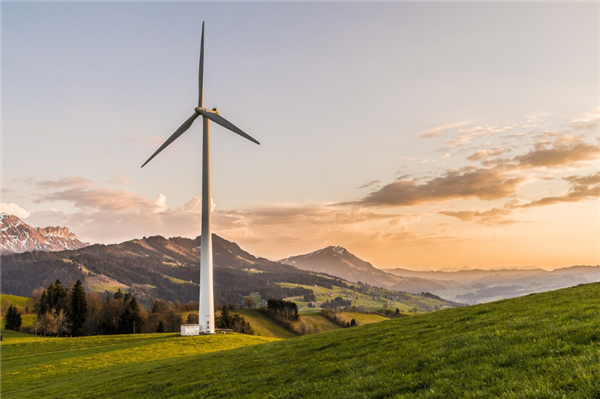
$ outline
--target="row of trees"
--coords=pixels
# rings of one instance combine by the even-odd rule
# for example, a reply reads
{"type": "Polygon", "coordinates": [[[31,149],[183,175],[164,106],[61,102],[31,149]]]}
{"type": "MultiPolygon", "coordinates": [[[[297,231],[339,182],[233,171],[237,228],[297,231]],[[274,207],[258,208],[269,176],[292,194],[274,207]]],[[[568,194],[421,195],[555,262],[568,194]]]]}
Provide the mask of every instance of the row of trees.
{"type": "Polygon", "coordinates": [[[221,315],[215,319],[215,324],[217,328],[226,329],[230,329],[236,332],[252,335],[254,331],[248,322],[245,321],[243,317],[238,314],[231,315],[227,306],[224,306],[221,311],[221,315]]]}
{"type": "MultiPolygon", "coordinates": [[[[60,280],[56,280],[45,289],[40,288],[33,291],[32,296],[34,298],[33,307],[37,316],[32,332],[43,335],[60,336],[101,335],[162,332],[178,332],[183,321],[182,313],[198,309],[198,302],[183,304],[178,301],[169,302],[159,299],[154,300],[148,310],[144,310],[132,294],[123,292],[119,289],[113,294],[107,293],[104,297],[98,293],[86,293],[80,280],[65,289],[60,280]]],[[[252,326],[239,315],[230,315],[226,301],[219,306],[222,315],[216,319],[216,326],[247,334],[253,334],[252,326]]],[[[186,321],[189,325],[198,323],[198,315],[190,312],[186,321]]]]}
{"type": "Polygon", "coordinates": [[[327,301],[321,304],[321,308],[326,309],[330,309],[343,308],[348,307],[352,305],[352,300],[345,300],[340,296],[338,296],[331,301],[327,300],[327,301]]]}
{"type": "MultiPolygon", "coordinates": [[[[172,332],[179,331],[182,321],[181,312],[164,301],[155,300],[150,311],[144,311],[134,296],[128,293],[123,293],[120,289],[112,295],[107,295],[103,297],[98,293],[86,293],[80,279],[69,288],[64,288],[60,280],[56,280],[45,289],[41,288],[33,290],[32,294],[34,301],[34,309],[37,316],[33,329],[36,334],[55,336],[68,336],[122,334],[146,332],[155,332],[159,330],[172,332]]],[[[179,307],[185,307],[179,303],[179,307]]]]}
{"type": "Polygon", "coordinates": [[[286,322],[297,320],[299,316],[297,304],[291,301],[281,300],[272,298],[267,301],[267,307],[266,311],[268,315],[275,319],[277,319],[286,322]]]}

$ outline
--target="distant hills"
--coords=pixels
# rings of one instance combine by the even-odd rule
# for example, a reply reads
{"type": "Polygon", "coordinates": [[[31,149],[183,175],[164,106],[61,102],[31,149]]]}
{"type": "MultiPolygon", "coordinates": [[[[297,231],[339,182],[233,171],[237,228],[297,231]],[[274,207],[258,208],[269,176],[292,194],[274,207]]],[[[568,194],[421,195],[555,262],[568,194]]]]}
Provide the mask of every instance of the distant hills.
{"type": "MultiPolygon", "coordinates": [[[[262,297],[279,297],[303,295],[302,288],[281,287],[281,283],[328,286],[350,284],[359,282],[392,290],[414,293],[429,292],[451,302],[475,304],[600,281],[600,266],[575,266],[549,271],[538,269],[473,270],[447,271],[416,271],[399,268],[381,270],[339,246],[330,246],[311,253],[286,258],[276,262],[250,254],[234,243],[214,235],[215,293],[218,299],[237,304],[243,303],[243,298],[251,293],[260,293],[262,297]]],[[[76,236],[64,227],[33,228],[15,216],[2,215],[0,229],[0,251],[2,255],[2,292],[28,296],[31,290],[40,286],[47,287],[56,277],[65,282],[81,279],[89,291],[114,291],[119,288],[133,292],[142,300],[157,297],[185,302],[198,298],[200,238],[192,239],[177,237],[168,239],[158,236],[132,240],[112,245],[89,245],[78,240],[76,236]]]]}
{"type": "Polygon", "coordinates": [[[56,251],[78,249],[90,245],[80,241],[77,236],[64,227],[57,227],[33,228],[14,215],[0,214],[0,254],[20,253],[37,250],[44,251],[56,251]]]}
{"type": "MultiPolygon", "coordinates": [[[[193,239],[177,237],[167,239],[158,235],[111,245],[96,244],[75,250],[52,252],[35,251],[17,254],[3,255],[1,261],[2,293],[28,296],[32,289],[40,286],[45,287],[57,278],[64,282],[83,280],[87,291],[115,291],[119,288],[134,293],[141,301],[148,301],[155,297],[167,300],[185,302],[198,300],[200,237],[193,239]]],[[[243,250],[236,244],[213,235],[215,295],[218,301],[225,300],[231,303],[242,304],[244,296],[257,292],[266,297],[280,297],[305,294],[301,290],[280,287],[277,282],[286,282],[309,285],[331,286],[336,280],[308,273],[290,266],[255,257],[243,250]]]]}
{"type": "Polygon", "coordinates": [[[299,269],[338,276],[349,281],[366,283],[380,287],[391,289],[416,293],[445,289],[443,285],[431,279],[422,278],[417,276],[397,276],[376,268],[371,264],[357,257],[344,248],[339,246],[330,246],[311,253],[282,259],[279,262],[294,266],[299,269]]]}
{"type": "Polygon", "coordinates": [[[441,271],[416,271],[398,268],[392,269],[386,269],[386,271],[399,277],[416,277],[426,279],[431,279],[443,285],[443,289],[432,289],[432,292],[446,299],[469,304],[488,302],[496,300],[521,296],[533,293],[549,291],[594,282],[600,282],[600,266],[572,266],[550,271],[539,269],[516,269],[484,270],[478,269],[449,272],[441,271]]]}
{"type": "Polygon", "coordinates": [[[279,261],[294,266],[300,269],[329,274],[341,277],[350,281],[360,281],[376,286],[415,293],[430,292],[450,301],[468,304],[482,303],[502,299],[516,297],[532,293],[548,291],[593,282],[600,282],[600,266],[575,266],[549,271],[539,269],[463,270],[450,272],[442,271],[415,271],[401,268],[389,269],[379,269],[352,254],[341,246],[330,246],[311,253],[283,259],[279,261]]]}
{"type": "MultiPolygon", "coordinates": [[[[200,236],[195,239],[176,237],[167,239],[158,235],[111,245],[96,244],[75,250],[52,252],[36,251],[2,256],[1,280],[3,293],[27,296],[37,287],[46,287],[57,278],[66,283],[80,279],[88,291],[113,292],[120,288],[126,292],[132,292],[142,303],[148,303],[154,298],[181,302],[198,301],[199,284],[200,236]]],[[[311,273],[292,266],[257,257],[245,251],[234,243],[213,234],[214,268],[214,291],[217,302],[226,301],[230,304],[242,305],[245,297],[254,294],[263,299],[297,297],[312,293],[315,286],[331,289],[335,286],[345,288],[352,284],[335,276],[311,273]]],[[[456,306],[451,302],[423,297],[425,302],[433,300],[436,306],[456,306]]]]}

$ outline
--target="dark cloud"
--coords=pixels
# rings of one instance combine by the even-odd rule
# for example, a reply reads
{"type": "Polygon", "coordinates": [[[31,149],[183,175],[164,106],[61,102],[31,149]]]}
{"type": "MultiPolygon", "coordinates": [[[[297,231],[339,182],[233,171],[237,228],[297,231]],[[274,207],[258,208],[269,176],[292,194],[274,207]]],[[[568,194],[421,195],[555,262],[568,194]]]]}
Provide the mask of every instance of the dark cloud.
{"type": "Polygon", "coordinates": [[[556,144],[551,148],[539,147],[528,153],[514,158],[518,165],[524,167],[542,167],[551,168],[572,166],[583,161],[589,161],[597,158],[600,154],[600,146],[581,142],[563,143],[556,144]]]}
{"type": "Polygon", "coordinates": [[[554,196],[546,197],[526,203],[521,203],[517,200],[510,201],[502,208],[495,208],[485,211],[441,211],[440,214],[457,218],[464,221],[474,221],[478,223],[489,225],[497,225],[517,223],[517,221],[505,218],[511,213],[520,208],[527,208],[550,205],[558,203],[571,202],[576,202],[600,198],[600,171],[595,174],[586,176],[568,176],[563,179],[569,182],[571,186],[567,194],[560,196],[554,196]]]}
{"type": "Polygon", "coordinates": [[[417,184],[414,180],[399,179],[371,193],[361,200],[350,204],[358,204],[368,206],[413,206],[429,202],[442,201],[460,198],[475,198],[488,200],[515,196],[517,186],[524,181],[526,177],[511,177],[505,170],[497,168],[489,169],[467,167],[457,170],[448,170],[444,176],[433,178],[421,184],[417,184]]]}
{"type": "Polygon", "coordinates": [[[563,179],[571,183],[571,188],[567,194],[560,196],[555,196],[545,197],[520,206],[519,207],[524,208],[549,205],[558,203],[571,202],[576,202],[600,198],[600,172],[587,176],[570,176],[563,179]]]}

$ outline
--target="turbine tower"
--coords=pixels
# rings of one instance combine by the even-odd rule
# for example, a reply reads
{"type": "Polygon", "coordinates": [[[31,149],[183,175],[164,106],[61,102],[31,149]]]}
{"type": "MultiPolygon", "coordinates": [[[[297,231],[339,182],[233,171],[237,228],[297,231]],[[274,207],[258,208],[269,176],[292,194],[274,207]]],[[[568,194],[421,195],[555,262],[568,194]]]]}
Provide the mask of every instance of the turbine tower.
{"type": "Polygon", "coordinates": [[[199,308],[199,322],[200,332],[213,334],[215,329],[214,316],[213,275],[213,253],[212,249],[211,216],[210,169],[210,151],[209,120],[259,145],[259,142],[222,117],[216,109],[210,110],[203,107],[203,76],[204,54],[204,23],[203,21],[199,66],[199,94],[198,105],[195,109],[195,113],[182,124],[161,146],[142,166],[143,167],[158,154],[190,128],[194,121],[201,115],[203,119],[202,188],[202,216],[201,239],[200,285],[199,308]]]}

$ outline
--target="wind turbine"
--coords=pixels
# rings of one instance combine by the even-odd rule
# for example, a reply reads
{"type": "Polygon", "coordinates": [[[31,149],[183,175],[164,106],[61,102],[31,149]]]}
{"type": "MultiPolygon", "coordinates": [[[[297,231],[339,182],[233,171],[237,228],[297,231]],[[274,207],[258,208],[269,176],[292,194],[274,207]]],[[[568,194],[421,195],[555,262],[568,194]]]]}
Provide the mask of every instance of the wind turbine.
{"type": "Polygon", "coordinates": [[[216,109],[210,110],[203,107],[203,76],[204,54],[204,23],[203,21],[199,66],[199,94],[198,105],[195,109],[195,113],[182,124],[161,146],[142,166],[142,168],[151,160],[191,127],[194,121],[201,115],[203,119],[203,142],[202,175],[202,216],[201,239],[200,285],[199,306],[199,323],[200,331],[204,333],[214,333],[214,326],[213,267],[213,257],[211,233],[211,206],[210,177],[209,120],[259,145],[259,142],[222,117],[216,109]]]}

